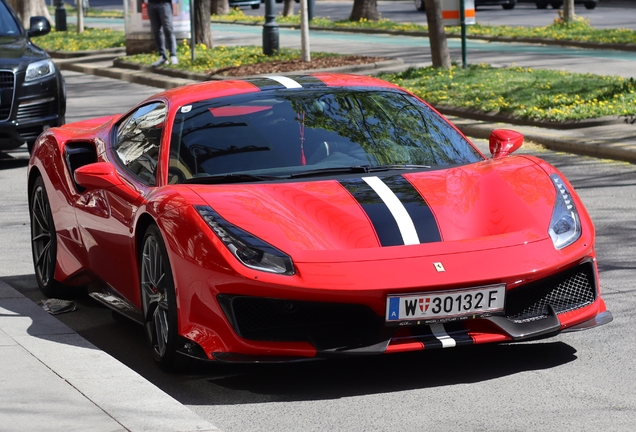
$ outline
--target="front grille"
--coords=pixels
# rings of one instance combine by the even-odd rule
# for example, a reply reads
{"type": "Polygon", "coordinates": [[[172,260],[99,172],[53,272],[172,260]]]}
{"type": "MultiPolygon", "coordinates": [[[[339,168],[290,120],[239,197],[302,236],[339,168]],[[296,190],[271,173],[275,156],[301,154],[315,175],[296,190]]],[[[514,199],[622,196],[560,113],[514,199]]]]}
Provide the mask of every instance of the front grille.
{"type": "Polygon", "coordinates": [[[384,320],[364,305],[284,300],[242,296],[230,296],[220,295],[219,299],[239,335],[246,339],[264,341],[303,341],[312,343],[317,349],[322,350],[347,347],[348,348],[363,346],[377,343],[383,328],[384,320]]]}
{"type": "Polygon", "coordinates": [[[33,103],[25,103],[19,105],[16,118],[19,123],[22,122],[36,121],[45,117],[55,116],[57,113],[57,102],[53,97],[33,103]]]}
{"type": "Polygon", "coordinates": [[[555,276],[531,283],[509,291],[506,298],[506,317],[511,321],[517,323],[529,322],[547,317],[548,313],[548,305],[552,306],[557,314],[566,312],[586,306],[595,301],[597,292],[594,268],[592,262],[587,262],[555,276]]]}
{"type": "Polygon", "coordinates": [[[14,73],[10,71],[0,71],[0,92],[1,96],[0,101],[0,120],[4,121],[10,117],[12,104],[13,104],[15,82],[14,73]]]}

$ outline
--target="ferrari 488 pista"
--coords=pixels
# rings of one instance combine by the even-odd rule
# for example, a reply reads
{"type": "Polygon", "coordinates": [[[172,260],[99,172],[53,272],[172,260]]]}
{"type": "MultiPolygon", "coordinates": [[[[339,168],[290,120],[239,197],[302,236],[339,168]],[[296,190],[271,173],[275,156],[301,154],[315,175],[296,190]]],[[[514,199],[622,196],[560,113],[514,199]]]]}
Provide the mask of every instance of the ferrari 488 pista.
{"type": "Polygon", "coordinates": [[[28,171],[33,256],[37,281],[45,295],[54,296],[73,286],[87,286],[92,297],[145,326],[155,360],[165,368],[175,367],[184,356],[223,362],[287,361],[361,354],[380,354],[551,337],[563,331],[584,329],[612,321],[599,291],[592,222],[571,184],[556,168],[535,156],[511,154],[522,145],[523,136],[510,130],[493,130],[488,158],[440,114],[412,93],[375,78],[324,73],[300,76],[271,76],[196,84],[158,93],[124,114],[79,122],[47,130],[36,141],[28,171]]]}

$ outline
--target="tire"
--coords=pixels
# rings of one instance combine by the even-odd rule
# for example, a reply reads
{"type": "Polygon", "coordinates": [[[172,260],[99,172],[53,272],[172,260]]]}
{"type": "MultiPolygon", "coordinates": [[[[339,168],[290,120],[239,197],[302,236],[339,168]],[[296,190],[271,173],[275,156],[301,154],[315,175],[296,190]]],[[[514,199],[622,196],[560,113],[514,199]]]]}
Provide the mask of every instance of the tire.
{"type": "Polygon", "coordinates": [[[151,225],[147,230],[144,236],[141,253],[139,257],[140,265],[141,298],[147,339],[150,345],[154,361],[163,369],[172,372],[179,368],[176,349],[177,339],[177,312],[174,282],[166,249],[160,232],[157,226],[151,225]]]}
{"type": "Polygon", "coordinates": [[[595,9],[597,4],[596,2],[585,2],[584,5],[585,8],[589,10],[595,9]]]}
{"type": "Polygon", "coordinates": [[[414,0],[415,7],[417,11],[425,11],[425,1],[423,0],[414,0]]]}
{"type": "Polygon", "coordinates": [[[516,4],[514,3],[510,3],[508,4],[502,4],[502,8],[505,10],[510,10],[514,9],[514,8],[516,4]]]}
{"type": "Polygon", "coordinates": [[[31,199],[29,208],[30,212],[31,230],[31,241],[33,261],[36,280],[41,291],[44,295],[50,298],[63,296],[69,293],[67,288],[54,279],[57,259],[57,241],[56,232],[46,189],[42,177],[38,177],[35,181],[31,193],[31,199]]]}
{"type": "Polygon", "coordinates": [[[557,2],[551,2],[550,4],[553,9],[560,9],[562,7],[563,3],[564,2],[559,1],[557,2]]]}
{"type": "Polygon", "coordinates": [[[260,7],[260,2],[259,4],[255,4],[251,5],[251,9],[259,9],[260,7]]]}
{"type": "Polygon", "coordinates": [[[536,4],[537,9],[547,9],[548,3],[545,1],[537,1],[536,4]]]}

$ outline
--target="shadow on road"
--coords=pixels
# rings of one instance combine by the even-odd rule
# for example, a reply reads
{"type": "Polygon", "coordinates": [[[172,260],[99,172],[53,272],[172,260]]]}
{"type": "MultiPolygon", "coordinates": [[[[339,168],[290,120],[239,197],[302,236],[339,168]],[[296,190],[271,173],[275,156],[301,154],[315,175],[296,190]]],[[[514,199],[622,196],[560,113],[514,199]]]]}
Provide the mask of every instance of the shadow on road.
{"type": "Polygon", "coordinates": [[[0,151],[0,170],[20,168],[28,166],[29,159],[28,154],[25,149],[24,154],[20,153],[15,153],[11,154],[4,152],[0,151]]]}
{"type": "MultiPolygon", "coordinates": [[[[199,364],[182,374],[166,374],[153,363],[145,341],[142,327],[124,319],[114,320],[110,311],[79,290],[71,298],[77,302],[77,311],[55,316],[61,321],[94,345],[116,358],[182,403],[188,405],[218,405],[335,399],[346,397],[479,382],[527,371],[554,368],[573,361],[577,358],[575,349],[565,343],[552,340],[536,343],[469,346],[446,350],[316,361],[274,364],[199,364]]],[[[7,283],[35,302],[42,299],[33,275],[1,278],[7,283]]]]}

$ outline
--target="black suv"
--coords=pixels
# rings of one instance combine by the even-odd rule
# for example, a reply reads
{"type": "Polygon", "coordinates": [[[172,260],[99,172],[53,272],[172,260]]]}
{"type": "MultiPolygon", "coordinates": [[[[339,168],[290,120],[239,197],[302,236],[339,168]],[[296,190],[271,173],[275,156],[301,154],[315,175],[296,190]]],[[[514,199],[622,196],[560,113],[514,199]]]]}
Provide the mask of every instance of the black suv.
{"type": "Polygon", "coordinates": [[[43,130],[64,124],[66,106],[65,83],[63,77],[47,53],[32,43],[30,37],[45,35],[51,30],[48,20],[43,17],[30,17],[30,29],[25,30],[17,16],[5,0],[0,0],[0,151],[14,149],[26,143],[29,149],[43,130]]]}

